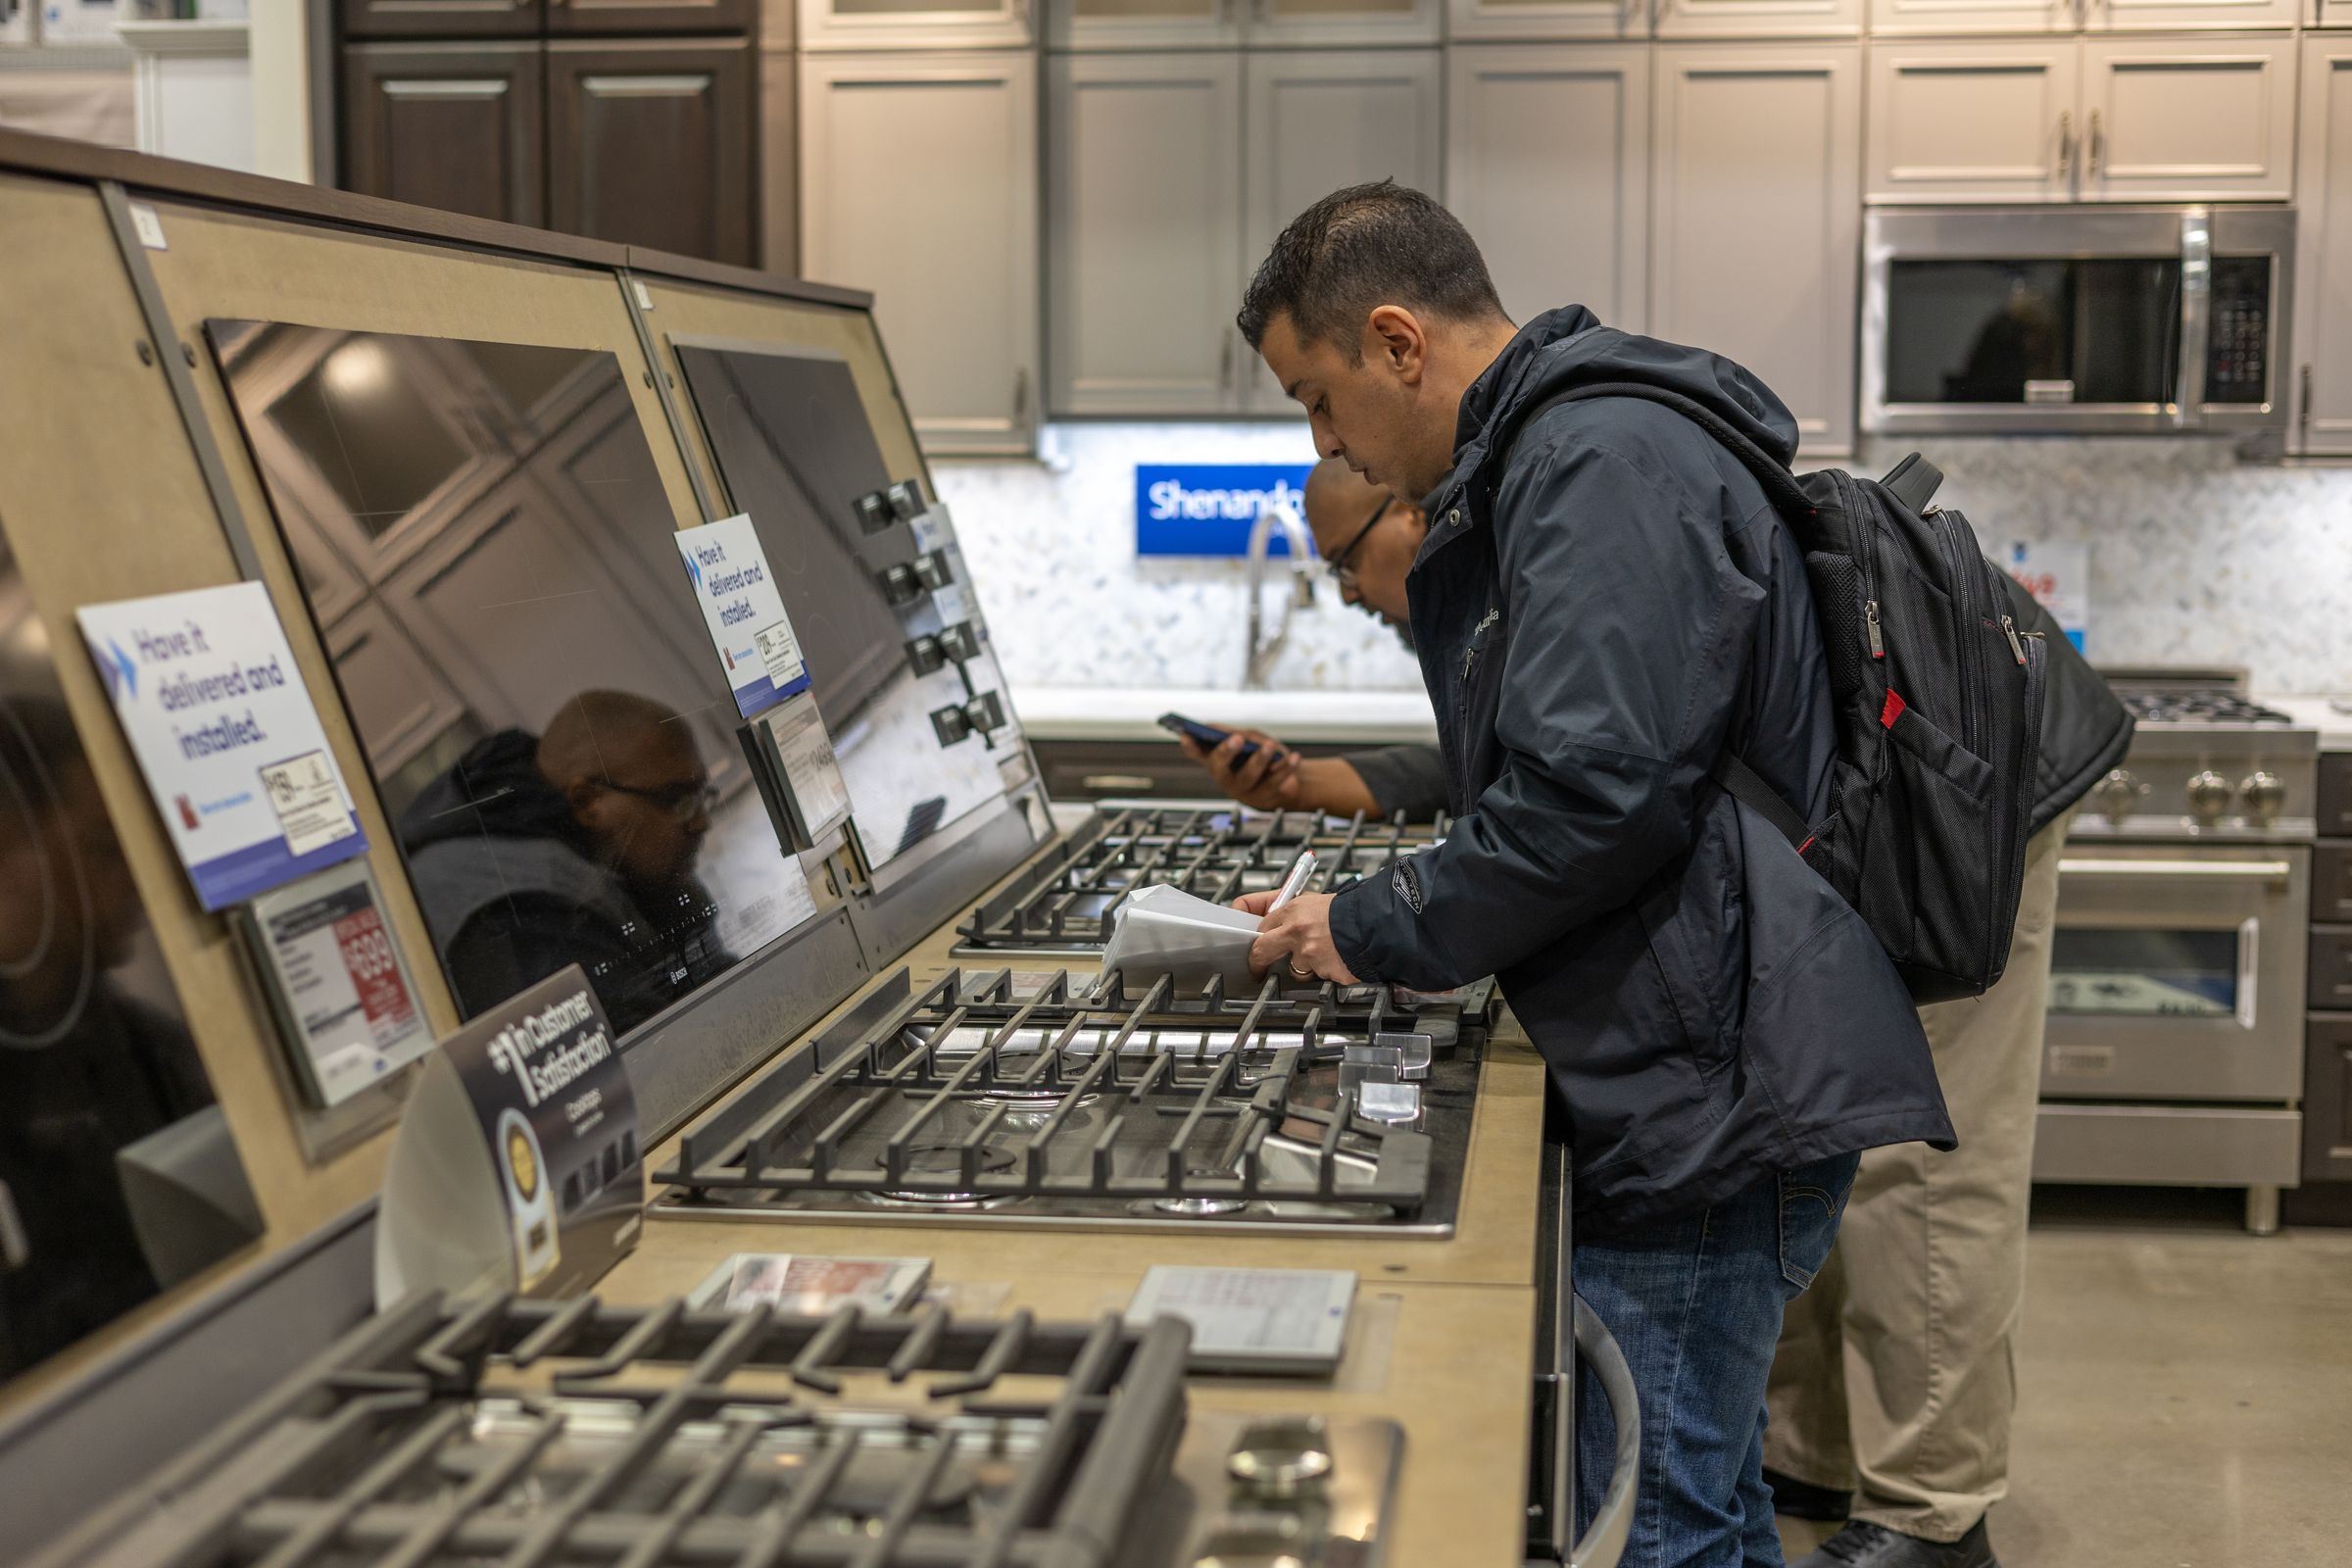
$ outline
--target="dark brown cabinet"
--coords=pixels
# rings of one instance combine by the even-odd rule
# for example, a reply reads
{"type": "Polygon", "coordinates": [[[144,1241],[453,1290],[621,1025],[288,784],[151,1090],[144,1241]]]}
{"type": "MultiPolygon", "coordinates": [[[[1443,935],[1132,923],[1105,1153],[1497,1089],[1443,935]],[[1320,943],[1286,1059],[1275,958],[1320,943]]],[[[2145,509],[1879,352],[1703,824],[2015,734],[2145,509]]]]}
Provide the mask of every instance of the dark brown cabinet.
{"type": "Polygon", "coordinates": [[[2352,1181],[2352,1019],[2314,1019],[2310,1023],[2307,1041],[2307,1073],[2304,1108],[2305,1152],[2303,1175],[2306,1182],[2352,1181]]]}
{"type": "Polygon", "coordinates": [[[338,12],[346,38],[537,37],[544,28],[544,0],[339,0],[338,12]]]}
{"type": "Polygon", "coordinates": [[[466,215],[536,226],[546,223],[544,74],[543,48],[536,42],[486,42],[354,45],[345,50],[344,93],[346,186],[354,190],[466,215]]]}
{"type": "Polygon", "coordinates": [[[753,0],[547,0],[547,30],[552,34],[594,34],[725,32],[747,32],[753,24],[753,0]]]}
{"type": "Polygon", "coordinates": [[[756,205],[751,181],[754,148],[753,57],[744,43],[640,39],[586,42],[559,40],[547,44],[549,224],[562,231],[746,265],[756,260],[756,205]]]}

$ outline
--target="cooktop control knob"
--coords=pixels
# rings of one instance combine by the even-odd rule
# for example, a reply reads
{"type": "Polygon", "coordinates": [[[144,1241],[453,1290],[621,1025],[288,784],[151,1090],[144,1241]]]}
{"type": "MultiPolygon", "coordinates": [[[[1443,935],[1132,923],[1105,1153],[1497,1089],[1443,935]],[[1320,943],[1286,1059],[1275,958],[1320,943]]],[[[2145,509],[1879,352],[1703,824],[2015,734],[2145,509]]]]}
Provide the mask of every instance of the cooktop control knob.
{"type": "Polygon", "coordinates": [[[2282,780],[2266,770],[2257,769],[2239,784],[2239,794],[2249,815],[2266,827],[2278,817],[2285,803],[2286,789],[2282,780]]]}
{"type": "Polygon", "coordinates": [[[2236,790],[2232,783],[2218,773],[2208,769],[2191,777],[2186,784],[2186,796],[2190,813],[2200,825],[2214,825],[2226,813],[2236,798],[2236,790]]]}
{"type": "Polygon", "coordinates": [[[2149,793],[2149,786],[2140,782],[2128,770],[2120,767],[2110,771],[2094,790],[2100,809],[2118,826],[2122,826],[2132,813],[2139,801],[2149,793]]]}

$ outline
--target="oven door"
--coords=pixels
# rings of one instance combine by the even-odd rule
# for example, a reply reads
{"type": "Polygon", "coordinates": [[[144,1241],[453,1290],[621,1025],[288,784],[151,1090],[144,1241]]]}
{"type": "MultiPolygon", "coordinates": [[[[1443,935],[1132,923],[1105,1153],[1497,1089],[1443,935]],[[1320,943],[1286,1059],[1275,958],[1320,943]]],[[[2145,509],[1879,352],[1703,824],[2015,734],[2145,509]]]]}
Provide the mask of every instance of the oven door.
{"type": "Polygon", "coordinates": [[[2305,931],[2310,850],[2306,847],[2101,847],[2071,846],[2063,858],[2048,1000],[2042,1097],[2060,1099],[2290,1102],[2301,1096],[2305,931]]]}

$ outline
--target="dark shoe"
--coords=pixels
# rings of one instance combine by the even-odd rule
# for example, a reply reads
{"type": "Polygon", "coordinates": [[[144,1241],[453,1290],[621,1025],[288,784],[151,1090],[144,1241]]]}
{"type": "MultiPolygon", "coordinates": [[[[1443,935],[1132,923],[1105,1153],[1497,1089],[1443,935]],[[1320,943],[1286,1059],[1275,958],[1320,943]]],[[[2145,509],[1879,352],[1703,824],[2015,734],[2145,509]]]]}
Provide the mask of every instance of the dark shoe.
{"type": "Polygon", "coordinates": [[[1823,1523],[1841,1523],[1848,1518],[1852,1495],[1850,1492],[1807,1483],[1765,1467],[1761,1477],[1773,1494],[1775,1511],[1794,1518],[1823,1523]]]}
{"type": "Polygon", "coordinates": [[[1863,1521],[1851,1521],[1815,1550],[1791,1564],[1788,1568],[1999,1568],[1990,1545],[1984,1521],[1980,1519],[1960,1540],[1947,1544],[1929,1542],[1863,1521]]]}

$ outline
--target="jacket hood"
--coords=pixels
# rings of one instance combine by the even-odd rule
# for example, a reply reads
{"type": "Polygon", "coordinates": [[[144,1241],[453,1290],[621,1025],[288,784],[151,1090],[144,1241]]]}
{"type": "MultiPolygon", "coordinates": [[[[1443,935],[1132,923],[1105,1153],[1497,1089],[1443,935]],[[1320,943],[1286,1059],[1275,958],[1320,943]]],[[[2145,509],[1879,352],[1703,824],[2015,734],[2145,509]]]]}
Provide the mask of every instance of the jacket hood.
{"type": "Polygon", "coordinates": [[[538,771],[536,739],[520,729],[507,729],[476,743],[449,769],[434,779],[404,812],[398,825],[403,847],[412,855],[433,844],[461,839],[478,842],[485,837],[509,839],[553,839],[585,856],[591,847],[564,798],[538,771]]]}
{"type": "Polygon", "coordinates": [[[1685,395],[1708,408],[1784,464],[1794,456],[1797,426],[1788,408],[1750,370],[1718,354],[1607,327],[1584,306],[1567,306],[1531,318],[1464,395],[1458,416],[1454,468],[1437,490],[1439,498],[1474,477],[1508,441],[1521,419],[1541,402],[1581,386],[1617,381],[1642,382],[1685,395]]]}

